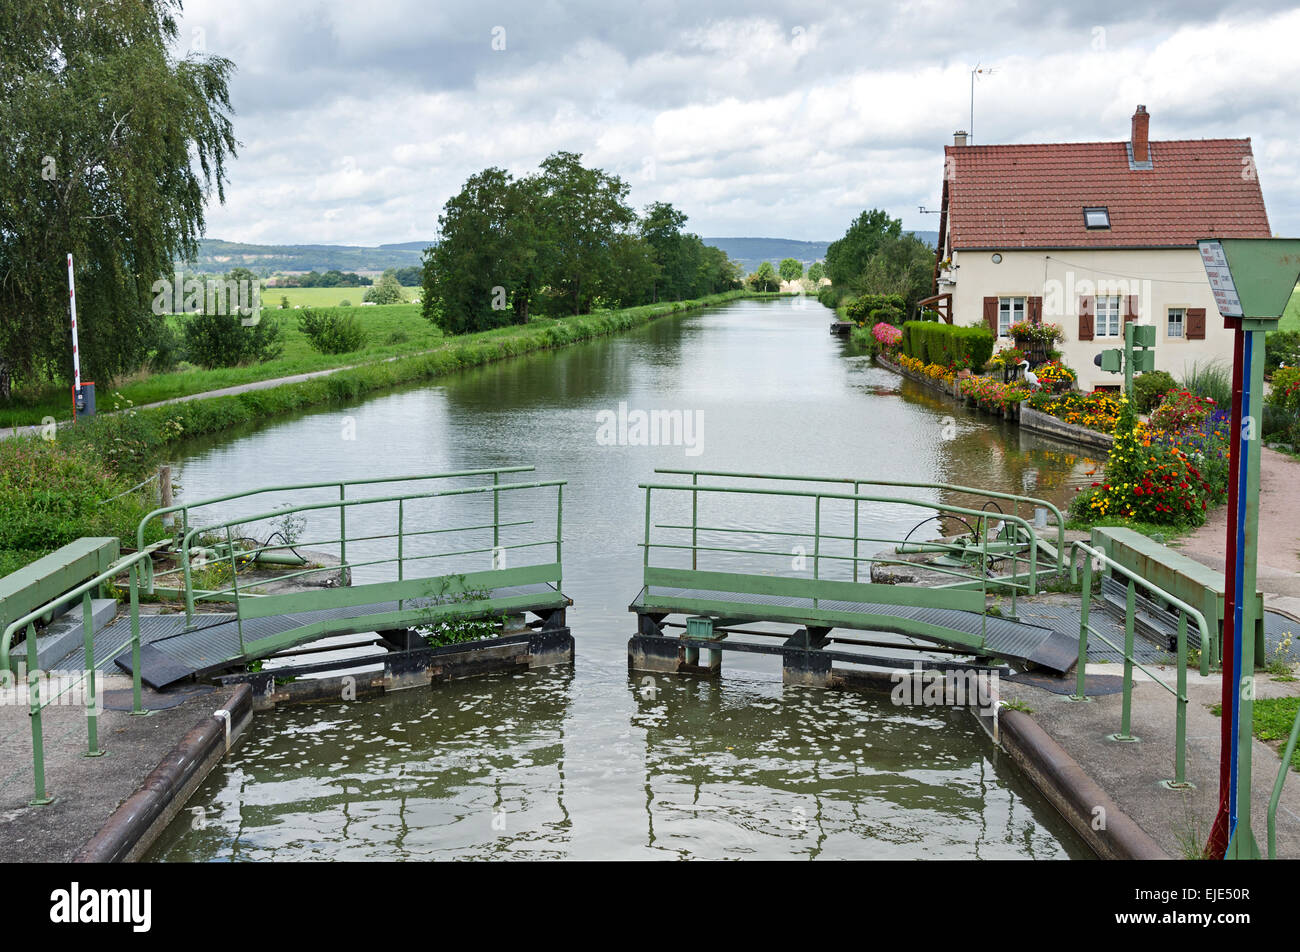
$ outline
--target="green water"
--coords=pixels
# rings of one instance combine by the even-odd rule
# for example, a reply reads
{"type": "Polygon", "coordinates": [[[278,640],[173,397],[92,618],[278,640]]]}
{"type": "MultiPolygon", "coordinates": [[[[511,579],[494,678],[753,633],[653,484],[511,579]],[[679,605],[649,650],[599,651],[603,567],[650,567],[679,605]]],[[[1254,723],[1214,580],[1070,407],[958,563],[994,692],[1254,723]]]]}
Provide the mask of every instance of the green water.
{"type": "MultiPolygon", "coordinates": [[[[152,853],[158,860],[455,858],[840,857],[1061,857],[1085,855],[1074,835],[961,711],[895,708],[886,696],[783,687],[776,658],[726,653],[722,680],[629,676],[625,653],[634,622],[626,607],[640,588],[644,496],[635,489],[659,467],[824,474],[973,485],[1066,500],[1094,463],[1063,448],[960,409],[853,354],[825,331],[832,314],[814,302],[744,301],[652,324],[622,336],[476,370],[450,379],[296,417],[186,448],[177,470],[187,499],[265,484],[533,463],[539,479],[565,478],[565,592],[575,600],[567,616],[577,643],[575,666],[465,682],[358,703],[288,709],[257,717],[248,735],[203,785],[152,853]],[[682,409],[703,422],[696,446],[608,446],[597,441],[597,414],[631,408],[682,409]]],[[[882,510],[891,531],[910,527],[882,510]]]]}

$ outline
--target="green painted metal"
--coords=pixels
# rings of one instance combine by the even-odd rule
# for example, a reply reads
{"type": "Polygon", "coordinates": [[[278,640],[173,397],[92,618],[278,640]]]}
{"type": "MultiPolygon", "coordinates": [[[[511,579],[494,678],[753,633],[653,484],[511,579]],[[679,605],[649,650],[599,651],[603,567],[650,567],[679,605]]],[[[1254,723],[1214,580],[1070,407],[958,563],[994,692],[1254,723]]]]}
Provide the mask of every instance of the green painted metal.
{"type": "MultiPolygon", "coordinates": [[[[1300,278],[1300,239],[1280,239],[1225,238],[1216,239],[1223,249],[1245,316],[1253,320],[1269,321],[1275,324],[1283,313],[1300,278]]],[[[1258,352],[1262,364],[1262,347],[1258,352]]],[[[1273,327],[1258,328],[1267,331],[1273,327]]]]}
{"type": "MultiPolygon", "coordinates": [[[[928,500],[769,485],[757,487],[700,485],[700,477],[710,476],[790,483],[804,477],[683,470],[659,470],[670,474],[691,476],[690,482],[640,484],[646,495],[643,552],[643,591],[636,610],[662,611],[747,621],[784,621],[819,627],[888,631],[963,646],[977,654],[985,648],[985,608],[990,588],[1021,587],[1034,593],[1039,572],[1027,571],[1023,581],[988,578],[990,557],[1011,555],[1037,566],[1039,542],[1028,521],[1015,514],[995,514],[1009,528],[992,552],[989,539],[990,512],[928,500]],[[862,556],[860,542],[872,541],[901,547],[904,540],[861,535],[860,506],[862,502],[912,506],[929,513],[964,517],[976,527],[975,564],[925,565],[926,571],[960,578],[962,583],[940,588],[912,585],[885,585],[858,581],[860,564],[911,564],[883,554],[862,556]],[[701,533],[741,533],[759,538],[811,540],[811,578],[699,569],[704,554],[790,559],[791,553],[782,549],[700,544],[701,533]],[[700,498],[714,495],[810,501],[807,528],[785,526],[771,529],[700,524],[700,498]],[[972,634],[893,614],[826,608],[824,601],[868,603],[977,612],[982,618],[980,634],[972,634]],[[691,524],[655,523],[652,500],[666,493],[685,492],[691,495],[691,524]],[[826,503],[834,501],[852,504],[852,535],[827,522],[826,503]],[[690,552],[690,568],[672,568],[652,564],[652,550],[690,552]],[[826,563],[852,563],[852,580],[822,577],[826,563]],[[757,604],[739,597],[756,595],[807,600],[805,605],[757,604]],[[653,530],[690,532],[689,542],[656,541],[653,530]],[[823,545],[828,542],[852,543],[852,554],[835,554],[823,545]],[[676,589],[702,593],[689,596],[659,590],[676,589]]],[[[811,477],[809,483],[908,487],[910,483],[811,477]]],[[[918,484],[919,489],[949,489],[985,496],[984,491],[944,484],[918,484]]],[[[990,492],[988,496],[1022,503],[1042,501],[990,492]]],[[[935,550],[962,550],[960,546],[939,542],[935,550]]],[[[1060,549],[1051,551],[1059,559],[1060,549]]]]}
{"type": "Polygon", "coordinates": [[[1122,650],[1088,623],[1092,578],[1095,569],[1104,568],[1125,578],[1127,585],[1124,656],[1125,672],[1123,679],[1122,716],[1120,731],[1110,737],[1122,741],[1136,740],[1131,733],[1131,714],[1132,670],[1136,668],[1149,676],[1153,682],[1175,696],[1175,778],[1165,784],[1176,788],[1187,787],[1186,774],[1187,650],[1187,618],[1196,623],[1203,646],[1210,644],[1210,628],[1203,613],[1188,602],[1164,590],[1115,559],[1100,548],[1076,540],[1071,546],[1069,558],[1071,584],[1079,582],[1077,561],[1080,552],[1084,553],[1078,662],[1076,666],[1076,690],[1072,700],[1085,701],[1086,650],[1089,634],[1115,650],[1122,650]],[[1133,658],[1133,645],[1136,584],[1141,584],[1180,613],[1176,650],[1177,682],[1172,688],[1154,672],[1133,658]]]}
{"type": "MultiPolygon", "coordinates": [[[[853,485],[853,495],[858,495],[862,486],[888,487],[910,489],[926,489],[968,494],[988,499],[1014,502],[1017,508],[1011,515],[1017,515],[1019,504],[1047,509],[1055,515],[1057,542],[1056,551],[1060,553],[1057,566],[1058,571],[1065,571],[1063,555],[1066,546],[1065,533],[1065,520],[1059,508],[1049,500],[955,484],[926,482],[914,482],[843,477],[827,477],[778,474],[759,474],[728,471],[695,470],[668,468],[656,468],[655,473],[667,475],[691,475],[693,485],[702,477],[853,485]]],[[[857,508],[855,504],[854,536],[858,533],[857,508]]]]}
{"type": "MultiPolygon", "coordinates": [[[[1225,576],[1131,529],[1116,527],[1099,527],[1092,530],[1092,543],[1117,562],[1138,574],[1144,587],[1168,593],[1197,606],[1210,623],[1211,640],[1202,643],[1200,668],[1202,676],[1208,676],[1210,662],[1220,660],[1221,649],[1220,638],[1225,602],[1225,576]]],[[[1256,590],[1252,599],[1255,649],[1262,656],[1264,637],[1262,595],[1256,590]]]]}
{"type": "Polygon", "coordinates": [[[39,606],[46,604],[90,577],[101,573],[118,559],[120,554],[119,540],[109,537],[82,537],[0,579],[0,629],[39,606]]]}
{"type": "Polygon", "coordinates": [[[1276,859],[1275,831],[1276,827],[1276,814],[1285,782],[1291,769],[1291,765],[1300,737],[1300,709],[1298,711],[1282,755],[1282,761],[1271,794],[1267,815],[1267,854],[1269,859],[1276,859]]]}
{"type": "MultiPolygon", "coordinates": [[[[87,721],[87,756],[100,756],[104,751],[99,745],[97,712],[99,689],[93,649],[94,628],[91,601],[96,589],[126,573],[131,594],[129,608],[132,614],[131,635],[128,641],[111,648],[109,654],[114,654],[130,645],[134,658],[139,656],[138,600],[137,594],[140,572],[155,552],[169,544],[166,539],[114,561],[101,572],[7,623],[0,638],[0,669],[14,670],[11,655],[14,636],[21,630],[26,634],[26,662],[24,674],[39,672],[36,622],[66,605],[82,604],[84,636],[83,645],[85,670],[81,678],[69,685],[69,689],[80,683],[86,683],[87,721]]],[[[33,805],[44,805],[54,802],[46,788],[42,710],[60,696],[42,697],[40,677],[28,678],[29,718],[31,728],[34,787],[33,805]]],[[[142,713],[141,690],[137,664],[133,682],[133,713],[142,713]]]]}

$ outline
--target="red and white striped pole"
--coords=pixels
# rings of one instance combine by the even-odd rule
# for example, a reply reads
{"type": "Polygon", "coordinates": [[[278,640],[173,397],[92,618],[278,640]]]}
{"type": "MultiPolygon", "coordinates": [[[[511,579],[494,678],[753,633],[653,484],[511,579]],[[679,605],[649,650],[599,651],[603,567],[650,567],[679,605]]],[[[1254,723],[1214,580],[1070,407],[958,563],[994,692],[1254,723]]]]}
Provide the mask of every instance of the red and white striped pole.
{"type": "Polygon", "coordinates": [[[75,423],[77,415],[77,398],[80,393],[81,386],[76,309],[75,290],[73,266],[73,257],[70,252],[67,256],[68,283],[70,306],[74,380],[73,397],[74,411],[73,418],[75,423]]]}

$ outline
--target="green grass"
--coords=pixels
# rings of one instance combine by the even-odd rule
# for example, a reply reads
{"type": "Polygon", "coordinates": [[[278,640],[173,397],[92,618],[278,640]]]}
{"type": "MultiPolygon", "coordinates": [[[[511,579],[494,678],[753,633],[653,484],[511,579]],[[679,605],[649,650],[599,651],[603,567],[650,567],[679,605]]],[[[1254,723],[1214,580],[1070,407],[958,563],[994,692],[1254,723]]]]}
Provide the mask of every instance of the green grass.
{"type": "Polygon", "coordinates": [[[1124,527],[1154,539],[1163,544],[1169,544],[1181,537],[1195,531],[1195,527],[1185,526],[1172,526],[1116,517],[1103,517],[1095,521],[1091,521],[1067,518],[1066,529],[1084,531],[1097,527],[1124,527]]]}
{"type": "Polygon", "coordinates": [[[1300,285],[1297,285],[1284,312],[1279,325],[1279,330],[1300,331],[1300,285]]]}
{"type": "MultiPolygon", "coordinates": [[[[419,305],[408,304],[357,308],[355,314],[369,333],[366,347],[356,352],[334,355],[316,353],[298,328],[296,310],[265,309],[263,314],[282,321],[285,345],[282,356],[271,362],[244,366],[206,370],[183,365],[181,369],[167,374],[144,374],[124,380],[109,389],[96,389],[97,406],[102,410],[113,410],[115,392],[136,406],[252,382],[398,357],[438,347],[444,342],[440,330],[421,316],[419,305]]],[[[62,422],[71,418],[70,395],[64,386],[46,386],[36,391],[18,391],[10,403],[0,406],[0,426],[38,424],[47,414],[62,422]]],[[[169,318],[177,328],[185,319],[182,315],[169,318]]],[[[309,291],[335,289],[299,289],[309,291]]]]}
{"type": "MultiPolygon", "coordinates": [[[[1257,739],[1267,742],[1277,742],[1284,747],[1300,707],[1300,697],[1280,697],[1255,700],[1253,710],[1253,734],[1257,739]]],[[[1291,763],[1292,769],[1300,771],[1300,744],[1298,744],[1291,763]]],[[[1211,707],[1211,713],[1218,717],[1222,715],[1222,704],[1216,704],[1211,707]]]]}
{"type": "MultiPolygon", "coordinates": [[[[352,306],[357,307],[363,304],[364,295],[369,288],[364,287],[352,288],[280,288],[268,287],[263,290],[261,300],[265,309],[279,309],[281,297],[287,297],[291,306],[327,307],[339,306],[344,299],[350,301],[352,306]]],[[[418,297],[422,291],[419,287],[403,287],[402,290],[407,303],[418,297]]],[[[371,307],[365,307],[366,313],[374,309],[371,307]]]]}

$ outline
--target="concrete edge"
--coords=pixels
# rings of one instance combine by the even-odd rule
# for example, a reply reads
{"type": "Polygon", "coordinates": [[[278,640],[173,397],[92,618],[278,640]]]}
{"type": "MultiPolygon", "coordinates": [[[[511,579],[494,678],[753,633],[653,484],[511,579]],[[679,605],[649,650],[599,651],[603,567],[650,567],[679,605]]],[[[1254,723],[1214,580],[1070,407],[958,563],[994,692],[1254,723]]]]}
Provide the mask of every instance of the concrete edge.
{"type": "Polygon", "coordinates": [[[100,829],[82,847],[73,858],[74,863],[134,862],[145,854],[250,722],[253,712],[253,694],[249,685],[240,685],[213,702],[221,705],[217,710],[228,712],[228,718],[210,714],[189,730],[146,778],[138,789],[119,806],[100,829]]]}
{"type": "Polygon", "coordinates": [[[1167,859],[1171,858],[1142,828],[1138,826],[1059,744],[1028,715],[1021,711],[1004,710],[999,713],[999,744],[1100,859],[1167,859]],[[1093,828],[1100,819],[1101,829],[1093,828]]]}
{"type": "Polygon", "coordinates": [[[1034,409],[1026,402],[1021,402],[1019,422],[1022,427],[1051,436],[1061,440],[1078,444],[1107,453],[1113,446],[1114,439],[1112,435],[1106,434],[1064,421],[1050,415],[1034,409]]]}

